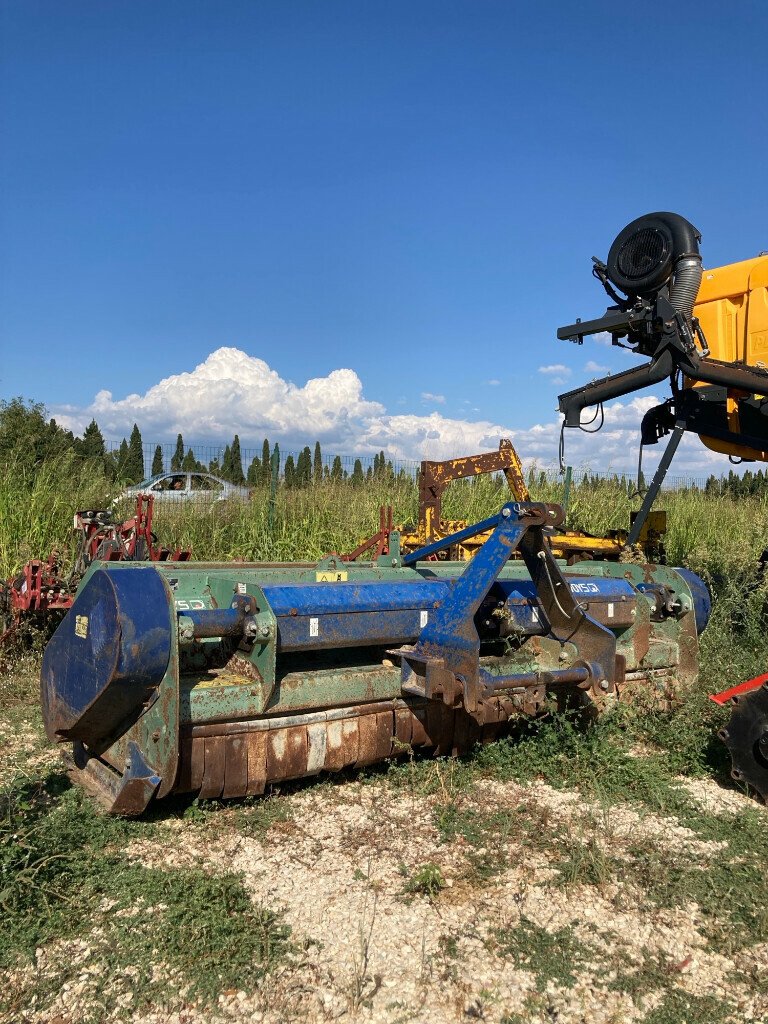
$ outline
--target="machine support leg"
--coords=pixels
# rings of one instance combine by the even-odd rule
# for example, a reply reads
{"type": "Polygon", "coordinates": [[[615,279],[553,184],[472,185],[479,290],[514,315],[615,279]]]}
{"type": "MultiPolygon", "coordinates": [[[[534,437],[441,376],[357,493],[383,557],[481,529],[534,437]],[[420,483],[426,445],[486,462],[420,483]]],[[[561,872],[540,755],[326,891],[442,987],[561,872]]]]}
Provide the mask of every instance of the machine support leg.
{"type": "Polygon", "coordinates": [[[673,428],[671,436],[649,488],[644,499],[640,510],[629,532],[628,541],[629,546],[637,543],[643,526],[657,497],[662,484],[679,444],[685,429],[684,425],[678,420],[673,428]]]}

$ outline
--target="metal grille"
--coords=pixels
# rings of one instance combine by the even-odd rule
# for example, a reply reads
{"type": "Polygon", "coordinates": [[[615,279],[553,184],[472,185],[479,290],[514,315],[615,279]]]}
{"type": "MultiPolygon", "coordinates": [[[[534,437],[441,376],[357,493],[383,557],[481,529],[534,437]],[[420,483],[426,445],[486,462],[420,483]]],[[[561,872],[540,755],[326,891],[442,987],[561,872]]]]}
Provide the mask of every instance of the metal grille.
{"type": "Polygon", "coordinates": [[[633,235],[623,244],[618,255],[617,262],[620,273],[626,278],[631,280],[643,277],[662,264],[668,254],[668,241],[662,232],[656,228],[644,228],[633,235]]]}

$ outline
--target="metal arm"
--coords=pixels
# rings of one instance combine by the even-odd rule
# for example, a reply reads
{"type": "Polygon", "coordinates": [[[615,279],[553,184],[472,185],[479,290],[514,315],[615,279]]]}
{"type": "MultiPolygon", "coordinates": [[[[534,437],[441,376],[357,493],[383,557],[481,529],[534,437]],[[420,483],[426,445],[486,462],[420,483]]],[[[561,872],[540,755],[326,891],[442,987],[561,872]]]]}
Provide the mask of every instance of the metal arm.
{"type": "MultiPolygon", "coordinates": [[[[449,545],[495,525],[493,533],[451,587],[450,594],[431,614],[415,645],[390,652],[401,658],[401,675],[403,692],[438,700],[452,707],[462,706],[469,714],[478,714],[481,702],[492,700],[504,691],[533,685],[548,686],[567,684],[603,691],[612,690],[616,679],[616,641],[613,633],[592,619],[579,607],[548,546],[543,527],[561,525],[565,513],[559,506],[534,503],[508,503],[493,517],[437,543],[437,547],[449,545]],[[546,628],[563,643],[570,640],[578,645],[581,660],[567,668],[550,672],[493,677],[480,664],[480,643],[474,617],[500,572],[514,551],[519,549],[534,584],[546,628]]],[[[408,557],[413,561],[437,548],[431,544],[408,557]]]]}

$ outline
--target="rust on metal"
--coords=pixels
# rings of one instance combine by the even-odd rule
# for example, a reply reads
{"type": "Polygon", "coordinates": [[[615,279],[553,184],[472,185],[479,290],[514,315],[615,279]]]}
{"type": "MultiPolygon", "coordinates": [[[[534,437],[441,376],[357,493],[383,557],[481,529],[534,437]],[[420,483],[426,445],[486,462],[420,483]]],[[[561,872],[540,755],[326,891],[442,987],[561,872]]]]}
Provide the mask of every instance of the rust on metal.
{"type": "Polygon", "coordinates": [[[267,734],[267,781],[271,782],[300,777],[306,773],[308,749],[306,727],[298,725],[292,728],[271,730],[267,734]]]}
{"type": "Polygon", "coordinates": [[[257,732],[244,732],[247,748],[247,782],[246,795],[250,796],[262,794],[266,786],[267,776],[267,735],[265,731],[257,732]]]}
{"type": "Polygon", "coordinates": [[[226,798],[243,796],[247,793],[248,785],[248,754],[247,733],[225,737],[225,772],[222,796],[226,798]]]}
{"type": "Polygon", "coordinates": [[[226,738],[222,736],[214,736],[204,739],[204,770],[202,783],[199,794],[201,799],[213,799],[221,796],[224,784],[226,748],[226,738]]]}

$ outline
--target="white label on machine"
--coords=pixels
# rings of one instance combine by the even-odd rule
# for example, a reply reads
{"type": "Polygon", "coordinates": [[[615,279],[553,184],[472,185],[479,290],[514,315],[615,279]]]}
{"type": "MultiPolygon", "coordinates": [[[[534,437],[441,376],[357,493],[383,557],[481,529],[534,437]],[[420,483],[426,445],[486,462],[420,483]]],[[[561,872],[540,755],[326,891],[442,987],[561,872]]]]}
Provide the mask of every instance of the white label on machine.
{"type": "Polygon", "coordinates": [[[424,610],[420,610],[420,629],[426,626],[428,622],[428,611],[424,610]]]}
{"type": "Polygon", "coordinates": [[[614,616],[614,603],[608,603],[607,606],[607,614],[609,618],[615,617],[614,616]]]}
{"type": "Polygon", "coordinates": [[[246,584],[242,582],[238,582],[236,586],[237,586],[237,593],[241,595],[246,595],[246,584]]]}
{"type": "Polygon", "coordinates": [[[539,623],[539,617],[537,608],[531,606],[531,615],[533,623],[539,623]]]}
{"type": "Polygon", "coordinates": [[[309,624],[309,633],[310,637],[319,637],[319,618],[315,617],[310,617],[309,624]]]}

